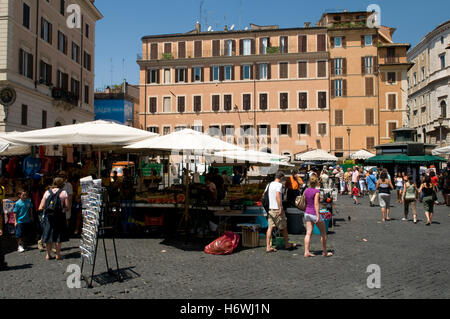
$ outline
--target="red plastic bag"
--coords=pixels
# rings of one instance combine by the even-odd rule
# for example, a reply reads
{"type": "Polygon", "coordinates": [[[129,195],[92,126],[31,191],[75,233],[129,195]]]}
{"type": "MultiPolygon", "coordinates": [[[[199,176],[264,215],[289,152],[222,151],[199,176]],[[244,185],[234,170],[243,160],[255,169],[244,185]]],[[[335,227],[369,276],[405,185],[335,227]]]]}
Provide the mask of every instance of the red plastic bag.
{"type": "Polygon", "coordinates": [[[239,235],[232,232],[226,232],[223,236],[217,239],[205,247],[204,252],[208,254],[218,255],[222,255],[231,254],[236,247],[237,247],[239,243],[240,237],[239,235]]]}

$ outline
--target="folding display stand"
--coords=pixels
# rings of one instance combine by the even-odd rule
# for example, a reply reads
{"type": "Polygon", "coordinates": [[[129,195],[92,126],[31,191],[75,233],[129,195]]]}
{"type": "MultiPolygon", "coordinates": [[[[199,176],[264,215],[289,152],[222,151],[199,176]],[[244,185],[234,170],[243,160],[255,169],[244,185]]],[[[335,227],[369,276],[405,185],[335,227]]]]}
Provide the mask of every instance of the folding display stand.
{"type": "Polygon", "coordinates": [[[107,193],[105,189],[101,187],[101,180],[94,181],[88,178],[80,180],[83,191],[86,195],[82,196],[83,214],[83,226],[81,238],[81,243],[80,247],[81,251],[81,280],[85,280],[87,284],[87,288],[93,288],[92,284],[93,280],[97,256],[99,236],[101,236],[104,250],[107,273],[112,276],[115,276],[114,272],[109,266],[105,240],[105,232],[111,229],[113,246],[117,269],[117,279],[119,282],[123,282],[119,267],[116,247],[115,243],[114,226],[106,227],[104,218],[107,207],[105,204],[105,199],[107,199],[107,193]],[[83,270],[85,261],[92,265],[92,269],[90,281],[83,275],[83,270]]]}

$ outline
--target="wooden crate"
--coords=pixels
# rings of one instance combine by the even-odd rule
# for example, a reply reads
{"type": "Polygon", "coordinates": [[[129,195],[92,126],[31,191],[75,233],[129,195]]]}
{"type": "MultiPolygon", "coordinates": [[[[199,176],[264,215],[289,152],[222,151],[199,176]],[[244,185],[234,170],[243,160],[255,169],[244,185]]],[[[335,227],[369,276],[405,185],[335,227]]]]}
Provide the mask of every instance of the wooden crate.
{"type": "Polygon", "coordinates": [[[243,228],[242,231],[242,246],[248,248],[254,248],[259,246],[259,232],[257,231],[253,231],[249,229],[245,228],[243,228]]]}

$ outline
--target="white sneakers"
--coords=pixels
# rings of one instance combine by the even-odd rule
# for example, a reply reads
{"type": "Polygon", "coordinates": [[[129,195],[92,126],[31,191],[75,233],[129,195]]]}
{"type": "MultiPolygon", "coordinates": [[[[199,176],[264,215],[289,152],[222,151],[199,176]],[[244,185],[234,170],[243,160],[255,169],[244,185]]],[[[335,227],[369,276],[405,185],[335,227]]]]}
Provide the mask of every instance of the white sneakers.
{"type": "Polygon", "coordinates": [[[20,245],[18,248],[18,252],[21,253],[22,253],[26,250],[23,248],[24,247],[20,245]]]}

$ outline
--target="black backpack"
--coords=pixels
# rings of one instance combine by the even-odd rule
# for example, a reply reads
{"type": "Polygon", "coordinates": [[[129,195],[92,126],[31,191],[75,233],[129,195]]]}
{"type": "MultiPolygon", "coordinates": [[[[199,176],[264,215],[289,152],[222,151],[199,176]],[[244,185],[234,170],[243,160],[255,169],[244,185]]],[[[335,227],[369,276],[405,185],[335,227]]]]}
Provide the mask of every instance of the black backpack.
{"type": "Polygon", "coordinates": [[[266,189],[263,196],[262,201],[262,205],[267,212],[269,212],[270,205],[269,194],[270,183],[271,184],[270,182],[266,187],[266,189]]]}
{"type": "Polygon", "coordinates": [[[53,193],[50,189],[49,191],[49,195],[46,201],[44,212],[47,216],[52,217],[56,216],[63,213],[62,205],[61,201],[59,197],[61,193],[64,190],[60,189],[55,193],[53,193]]]}

